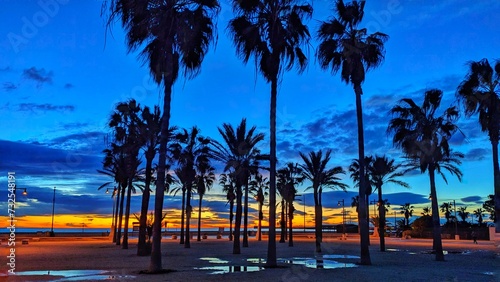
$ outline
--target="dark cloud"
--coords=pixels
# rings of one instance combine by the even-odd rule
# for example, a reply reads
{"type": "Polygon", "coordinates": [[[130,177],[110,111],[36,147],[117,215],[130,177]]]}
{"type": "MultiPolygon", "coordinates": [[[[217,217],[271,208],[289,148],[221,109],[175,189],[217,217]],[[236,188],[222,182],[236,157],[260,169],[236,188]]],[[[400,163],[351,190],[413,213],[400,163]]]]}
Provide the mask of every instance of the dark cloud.
{"type": "Polygon", "coordinates": [[[18,87],[17,85],[11,82],[6,82],[4,83],[3,84],[3,90],[7,92],[10,92],[17,89],[18,87]]]}
{"type": "Polygon", "coordinates": [[[88,153],[95,153],[99,154],[105,146],[104,140],[106,133],[98,131],[91,131],[89,132],[82,132],[61,136],[47,141],[47,145],[53,148],[61,149],[70,150],[88,153]]]}
{"type": "Polygon", "coordinates": [[[65,89],[71,89],[75,87],[74,85],[70,83],[66,83],[64,86],[65,89]]]}
{"type": "Polygon", "coordinates": [[[34,67],[30,67],[32,68],[22,70],[24,71],[22,75],[24,79],[32,80],[37,83],[37,87],[41,87],[44,84],[52,84],[53,80],[52,81],[53,76],[53,72],[49,71],[47,72],[44,68],[38,69],[34,67]]]}
{"type": "Polygon", "coordinates": [[[483,148],[476,148],[472,149],[465,154],[465,159],[469,161],[479,161],[483,160],[491,155],[491,150],[483,148]]]}
{"type": "Polygon", "coordinates": [[[3,68],[0,68],[0,72],[11,72],[12,70],[13,69],[9,66],[7,66],[3,68]]]}
{"type": "Polygon", "coordinates": [[[466,203],[470,203],[470,202],[478,204],[483,203],[483,198],[480,196],[467,196],[469,197],[465,197],[460,199],[461,201],[466,203]]]}
{"type": "Polygon", "coordinates": [[[71,105],[60,105],[46,104],[24,103],[20,103],[22,104],[18,104],[18,111],[31,112],[51,112],[49,111],[56,112],[72,112],[75,110],[75,106],[71,105]]]}

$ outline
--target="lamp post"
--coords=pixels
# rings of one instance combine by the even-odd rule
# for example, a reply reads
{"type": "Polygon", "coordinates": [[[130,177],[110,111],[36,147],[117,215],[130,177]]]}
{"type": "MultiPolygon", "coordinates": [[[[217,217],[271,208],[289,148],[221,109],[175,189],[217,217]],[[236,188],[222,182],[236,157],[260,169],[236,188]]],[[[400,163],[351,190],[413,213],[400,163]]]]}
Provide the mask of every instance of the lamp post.
{"type": "Polygon", "coordinates": [[[52,216],[52,223],[51,228],[50,237],[54,237],[55,236],[54,231],[54,220],[55,204],[55,198],[56,188],[54,185],[53,194],[53,199],[52,216]]]}
{"type": "Polygon", "coordinates": [[[305,208],[306,210],[305,194],[301,195],[303,196],[303,210],[304,208],[303,218],[304,224],[303,222],[304,234],[306,231],[306,213],[305,208]]]}
{"type": "MultiPolygon", "coordinates": [[[[17,195],[16,196],[17,189],[21,189],[23,190],[22,195],[25,196],[28,194],[27,191],[27,189],[25,188],[17,188],[17,185],[14,185],[14,190],[13,188],[14,196],[14,201],[15,201],[16,201],[17,203],[17,199],[16,197],[17,195]]],[[[15,209],[15,202],[14,202],[13,208],[14,211],[15,209]]]]}
{"type": "Polygon", "coordinates": [[[342,221],[343,227],[342,229],[343,233],[342,237],[345,241],[346,238],[345,237],[346,232],[345,227],[345,203],[343,198],[341,201],[338,201],[338,205],[339,207],[341,203],[342,205],[342,221]]]}

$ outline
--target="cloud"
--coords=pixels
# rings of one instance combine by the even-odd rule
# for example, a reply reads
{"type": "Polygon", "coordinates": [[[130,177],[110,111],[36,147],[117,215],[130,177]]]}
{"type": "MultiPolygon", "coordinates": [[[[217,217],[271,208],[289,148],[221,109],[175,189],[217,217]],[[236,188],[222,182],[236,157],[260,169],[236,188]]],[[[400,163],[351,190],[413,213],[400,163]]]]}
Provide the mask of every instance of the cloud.
{"type": "Polygon", "coordinates": [[[470,202],[478,204],[483,203],[483,198],[480,196],[467,196],[469,197],[465,197],[460,199],[461,201],[466,203],[470,202]]]}
{"type": "Polygon", "coordinates": [[[18,87],[17,85],[11,82],[5,82],[3,85],[3,87],[4,91],[9,92],[10,92],[17,89],[18,87]]]}
{"type": "Polygon", "coordinates": [[[64,86],[65,89],[71,89],[75,87],[74,85],[70,83],[66,83],[64,86]]]}
{"type": "Polygon", "coordinates": [[[0,68],[0,72],[11,72],[12,70],[13,69],[9,66],[7,66],[3,68],[0,68]]]}
{"type": "Polygon", "coordinates": [[[46,104],[24,103],[18,104],[18,106],[17,111],[30,112],[72,112],[75,110],[75,106],[71,105],[55,105],[46,103],[46,104]]]}
{"type": "Polygon", "coordinates": [[[472,149],[465,154],[465,159],[469,161],[479,161],[483,160],[491,155],[491,150],[483,148],[476,148],[472,149]]]}
{"type": "Polygon", "coordinates": [[[28,69],[24,69],[23,72],[22,76],[26,79],[35,81],[37,83],[37,87],[41,87],[44,84],[52,84],[53,80],[52,81],[53,76],[53,72],[51,71],[47,72],[44,68],[38,69],[34,67],[32,67],[28,69]]]}

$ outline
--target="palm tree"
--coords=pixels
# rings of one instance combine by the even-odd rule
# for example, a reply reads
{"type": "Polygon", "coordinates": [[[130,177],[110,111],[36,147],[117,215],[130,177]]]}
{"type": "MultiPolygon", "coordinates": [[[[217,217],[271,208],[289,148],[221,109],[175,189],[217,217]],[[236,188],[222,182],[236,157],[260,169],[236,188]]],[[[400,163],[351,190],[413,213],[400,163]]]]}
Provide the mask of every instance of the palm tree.
{"type": "Polygon", "coordinates": [[[149,269],[153,274],[162,271],[161,254],[161,223],[165,186],[164,182],[167,154],[168,130],[169,129],[172,88],[179,75],[179,70],[183,68],[183,74],[188,78],[193,78],[200,72],[201,64],[210,45],[214,40],[216,32],[213,22],[220,9],[218,1],[182,0],[163,1],[157,0],[110,0],[103,3],[102,11],[109,10],[107,27],[111,26],[115,20],[120,20],[127,34],[126,39],[129,51],[134,51],[144,46],[140,56],[148,66],[152,77],[158,85],[163,85],[164,89],[163,110],[159,151],[158,170],[159,184],[156,188],[152,254],[149,269]]]}
{"type": "Polygon", "coordinates": [[[487,200],[483,203],[483,207],[485,210],[485,211],[490,213],[490,214],[489,218],[494,222],[496,222],[496,216],[497,214],[495,210],[495,206],[494,195],[490,194],[489,196],[488,194],[488,200],[487,200]]]}
{"type": "Polygon", "coordinates": [[[421,216],[431,216],[431,208],[427,206],[425,207],[424,207],[421,214],[423,215],[421,216]]]}
{"type": "Polygon", "coordinates": [[[461,206],[460,208],[459,206],[458,214],[462,220],[462,223],[465,224],[468,217],[469,217],[470,213],[471,212],[466,211],[467,207],[465,206],[461,206]]]}
{"type": "Polygon", "coordinates": [[[448,224],[449,224],[451,216],[451,212],[450,211],[452,208],[452,204],[450,203],[445,202],[440,206],[441,210],[441,212],[444,212],[447,223],[448,224]]]}
{"type": "Polygon", "coordinates": [[[214,175],[215,168],[208,163],[206,163],[201,165],[198,170],[195,181],[196,185],[196,190],[199,196],[198,222],[198,228],[197,241],[201,241],[201,217],[202,203],[203,197],[207,191],[209,191],[212,186],[215,179],[215,173],[214,175]]]}
{"type": "Polygon", "coordinates": [[[293,246],[293,213],[295,210],[293,203],[295,200],[297,194],[297,190],[295,187],[304,181],[304,178],[301,166],[297,163],[290,163],[292,162],[286,164],[286,166],[278,171],[278,185],[281,179],[281,184],[284,188],[283,194],[287,204],[288,214],[288,226],[289,230],[288,234],[289,242],[289,246],[293,246]]]}
{"type": "MultiPolygon", "coordinates": [[[[122,102],[117,104],[115,109],[110,118],[108,125],[114,132],[114,138],[120,145],[120,149],[122,150],[125,162],[125,169],[127,177],[127,197],[125,211],[124,233],[122,245],[122,249],[128,249],[128,231],[132,192],[136,192],[133,183],[138,178],[138,167],[140,163],[139,156],[138,157],[140,149],[143,145],[143,140],[139,139],[140,134],[139,129],[139,119],[138,115],[141,109],[139,104],[134,100],[132,99],[126,102],[122,102]]],[[[124,192],[124,187],[122,187],[122,192],[124,192]]]]}
{"type": "Polygon", "coordinates": [[[158,106],[155,106],[152,112],[149,107],[145,106],[141,111],[141,117],[138,124],[139,132],[139,137],[141,140],[142,147],[146,161],[145,174],[145,186],[143,191],[141,207],[141,212],[139,220],[139,233],[137,255],[141,256],[150,255],[151,249],[147,247],[146,241],[147,227],[147,215],[149,206],[150,194],[150,189],[153,173],[153,161],[156,155],[160,136],[161,116],[160,110],[158,106]]]}
{"type": "Polygon", "coordinates": [[[403,214],[405,219],[405,228],[407,228],[408,230],[410,223],[410,217],[414,216],[413,215],[414,210],[414,206],[409,203],[404,203],[406,204],[402,205],[401,206],[400,214],[403,214]]]}
{"type": "Polygon", "coordinates": [[[234,182],[236,193],[236,215],[234,231],[233,254],[240,254],[240,226],[241,228],[243,186],[247,187],[250,175],[257,170],[260,162],[269,158],[267,155],[262,155],[257,147],[258,143],[264,140],[264,134],[255,132],[256,126],[251,127],[247,133],[246,119],[242,119],[237,128],[233,128],[230,124],[224,123],[222,128],[217,128],[224,141],[224,145],[215,140],[211,141],[212,146],[211,157],[216,160],[221,161],[224,165],[224,172],[231,171],[234,176],[234,182]]]}
{"type": "Polygon", "coordinates": [[[394,133],[393,141],[394,145],[402,150],[405,156],[409,161],[409,166],[414,169],[419,169],[421,173],[428,172],[430,180],[430,190],[433,226],[433,243],[436,254],[436,260],[443,261],[444,257],[442,249],[441,232],[437,197],[435,181],[435,173],[440,174],[447,184],[447,180],[444,174],[445,170],[456,176],[461,181],[462,173],[455,164],[460,165],[463,154],[453,151],[450,147],[448,141],[458,129],[455,123],[458,117],[458,112],[457,108],[453,106],[444,110],[440,116],[435,116],[441,102],[442,95],[442,91],[434,89],[425,92],[424,99],[422,106],[418,106],[412,99],[407,98],[400,101],[398,105],[394,106],[391,110],[393,117],[389,123],[388,132],[394,133]]]}
{"type": "MultiPolygon", "coordinates": [[[[469,117],[479,112],[479,122],[481,126],[481,130],[488,133],[492,147],[494,176],[495,206],[496,213],[500,214],[500,172],[498,156],[498,147],[500,131],[500,125],[497,120],[500,120],[500,61],[496,61],[493,69],[486,58],[477,62],[469,62],[470,70],[463,82],[459,85],[457,93],[457,98],[462,102],[465,114],[469,117]]],[[[496,217],[495,226],[495,232],[500,234],[500,220],[496,217]]]]}
{"type": "MultiPolygon", "coordinates": [[[[370,174],[366,171],[368,167],[370,167],[374,159],[372,156],[365,156],[364,159],[365,172],[364,174],[365,196],[364,200],[366,205],[369,208],[369,198],[373,192],[372,182],[370,180],[370,174]]],[[[360,170],[360,163],[358,159],[354,159],[349,167],[350,176],[354,183],[354,187],[357,187],[359,190],[360,180],[359,182],[360,170]]],[[[369,209],[367,208],[366,213],[367,219],[369,219],[369,209]]],[[[359,211],[359,204],[357,208],[359,211]]]]}
{"type": "Polygon", "coordinates": [[[262,226],[263,214],[262,209],[264,204],[265,198],[268,194],[269,186],[269,181],[267,177],[264,177],[258,172],[250,183],[251,191],[253,192],[255,200],[258,202],[258,241],[262,241],[262,226]]]}
{"type": "Polygon", "coordinates": [[[382,186],[386,183],[390,183],[398,185],[409,189],[409,184],[406,182],[397,179],[404,175],[404,172],[398,172],[398,171],[402,164],[394,165],[394,159],[389,159],[385,156],[376,156],[367,168],[367,175],[369,175],[371,184],[378,190],[379,227],[380,241],[380,251],[385,252],[385,237],[384,239],[386,220],[386,213],[385,202],[383,199],[382,186]]]}
{"type": "Polygon", "coordinates": [[[485,211],[481,208],[477,208],[477,209],[473,211],[474,216],[477,217],[478,221],[478,225],[481,226],[483,222],[484,213],[485,211]]]}
{"type": "MultiPolygon", "coordinates": [[[[341,80],[348,84],[352,84],[356,98],[356,104],[358,131],[358,146],[360,165],[360,179],[359,194],[361,199],[365,199],[365,186],[364,141],[361,96],[363,92],[361,86],[365,79],[365,73],[369,70],[378,66],[383,62],[385,50],[384,47],[384,42],[388,39],[387,35],[380,32],[368,34],[366,28],[357,28],[363,18],[365,1],[355,1],[345,5],[343,0],[337,0],[335,3],[335,12],[336,16],[327,21],[322,23],[318,31],[318,38],[321,42],[319,46],[316,54],[321,67],[326,70],[330,68],[333,74],[337,73],[341,68],[341,80]]],[[[360,229],[361,265],[370,265],[371,261],[369,253],[369,234],[367,214],[367,205],[361,201],[359,207],[359,212],[358,217],[360,229]]]]}
{"type": "Polygon", "coordinates": [[[236,17],[229,22],[228,29],[237,50],[237,54],[246,64],[253,54],[256,64],[256,68],[260,71],[267,82],[271,84],[270,119],[270,169],[269,226],[268,249],[266,264],[269,267],[277,267],[275,226],[276,216],[275,212],[276,202],[276,115],[278,82],[283,72],[291,70],[293,66],[297,66],[299,73],[306,69],[307,58],[301,48],[308,43],[310,36],[308,27],[303,24],[303,20],[311,17],[313,8],[309,4],[297,5],[295,0],[288,0],[276,1],[272,0],[248,1],[232,0],[232,5],[236,17]]]}
{"type": "Polygon", "coordinates": [[[181,221],[180,240],[180,244],[185,244],[184,240],[185,220],[185,209],[187,185],[187,177],[186,166],[181,166],[174,169],[174,173],[176,177],[176,181],[179,185],[170,190],[170,193],[174,193],[174,197],[180,190],[182,192],[181,205],[181,221]]]}
{"type": "Polygon", "coordinates": [[[170,150],[172,153],[173,159],[177,161],[179,167],[181,167],[182,177],[185,181],[186,189],[186,228],[184,244],[185,248],[190,248],[190,222],[192,210],[191,201],[191,196],[196,183],[196,178],[197,172],[207,171],[210,166],[209,151],[208,143],[209,145],[211,139],[200,136],[198,127],[193,127],[189,132],[184,129],[174,136],[176,141],[170,146],[170,150]]]}
{"type": "Polygon", "coordinates": [[[322,212],[322,199],[321,199],[323,188],[328,188],[341,189],[345,191],[348,186],[340,181],[338,174],[345,174],[345,171],[340,166],[329,169],[326,168],[331,158],[331,150],[327,150],[323,156],[322,150],[315,152],[310,152],[307,156],[302,153],[300,155],[304,163],[300,166],[302,170],[302,176],[313,184],[305,190],[312,188],[314,197],[315,209],[315,225],[316,247],[316,252],[321,253],[322,231],[322,223],[323,219],[322,212]]]}
{"type": "Polygon", "coordinates": [[[221,174],[219,179],[219,183],[223,188],[223,192],[227,193],[226,194],[226,200],[227,198],[229,205],[230,203],[230,210],[229,221],[230,225],[229,230],[229,241],[233,241],[232,224],[234,216],[233,212],[234,210],[234,201],[236,197],[235,192],[234,181],[232,178],[232,174],[230,173],[228,174],[221,174]]]}

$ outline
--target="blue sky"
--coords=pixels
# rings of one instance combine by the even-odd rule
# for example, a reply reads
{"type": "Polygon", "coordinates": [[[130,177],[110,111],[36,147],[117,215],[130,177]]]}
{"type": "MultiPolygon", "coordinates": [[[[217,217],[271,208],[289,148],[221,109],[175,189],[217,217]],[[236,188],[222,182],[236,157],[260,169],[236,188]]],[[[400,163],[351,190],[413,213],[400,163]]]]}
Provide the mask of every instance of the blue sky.
{"type": "MultiPolygon", "coordinates": [[[[162,90],[155,85],[135,53],[127,53],[122,29],[118,24],[106,32],[104,19],[100,16],[101,1],[14,1],[0,0],[4,22],[0,27],[0,109],[2,115],[0,137],[0,180],[5,184],[8,171],[16,171],[18,186],[29,188],[29,197],[20,199],[23,205],[19,215],[45,215],[51,212],[51,190],[56,185],[58,192],[58,213],[77,214],[87,213],[102,214],[111,213],[111,201],[97,188],[108,179],[96,173],[100,166],[105,136],[109,132],[106,122],[116,103],[134,98],[142,105],[161,104],[162,90]]],[[[497,1],[367,1],[363,25],[371,32],[380,31],[391,36],[386,45],[386,60],[380,67],[368,73],[363,89],[366,153],[401,157],[400,152],[391,146],[391,137],[386,135],[389,109],[401,98],[409,97],[421,102],[425,90],[439,88],[445,92],[443,106],[452,105],[456,88],[467,72],[466,61],[498,58],[498,17],[500,5],[497,1]]],[[[357,155],[356,124],[353,89],[340,81],[339,76],[320,70],[314,56],[317,41],[311,40],[309,48],[309,66],[301,76],[292,71],[284,75],[279,86],[278,103],[278,155],[280,164],[299,160],[298,152],[329,148],[334,152],[331,165],[347,166],[357,155]]],[[[217,127],[226,122],[236,125],[243,117],[267,136],[261,150],[268,151],[269,121],[269,86],[256,71],[252,61],[246,66],[237,58],[226,31],[227,22],[232,16],[228,0],[221,0],[222,9],[218,21],[218,40],[205,59],[200,75],[192,80],[179,79],[173,92],[171,124],[186,128],[198,125],[203,135],[218,139],[217,127]]],[[[466,155],[461,168],[464,173],[462,184],[450,176],[448,186],[440,179],[437,184],[439,202],[456,199],[458,204],[471,206],[468,211],[475,209],[493,189],[492,179],[491,148],[487,135],[479,130],[476,117],[460,120],[459,125],[465,136],[453,137],[454,148],[466,155]]],[[[427,175],[416,174],[405,178],[413,187],[409,190],[388,185],[384,190],[395,207],[407,202],[426,207],[429,188],[427,175]]],[[[313,1],[314,13],[308,24],[313,35],[321,22],[331,14],[331,1],[313,1]]],[[[207,200],[209,208],[223,218],[227,209],[218,187],[214,187],[207,200]]],[[[351,198],[355,190],[351,189],[349,194],[331,192],[332,213],[338,200],[351,198]]],[[[177,207],[179,200],[167,195],[165,207],[177,207]]],[[[138,199],[132,204],[136,212],[140,204],[138,199]]],[[[345,182],[353,187],[347,176],[345,182]]]]}

